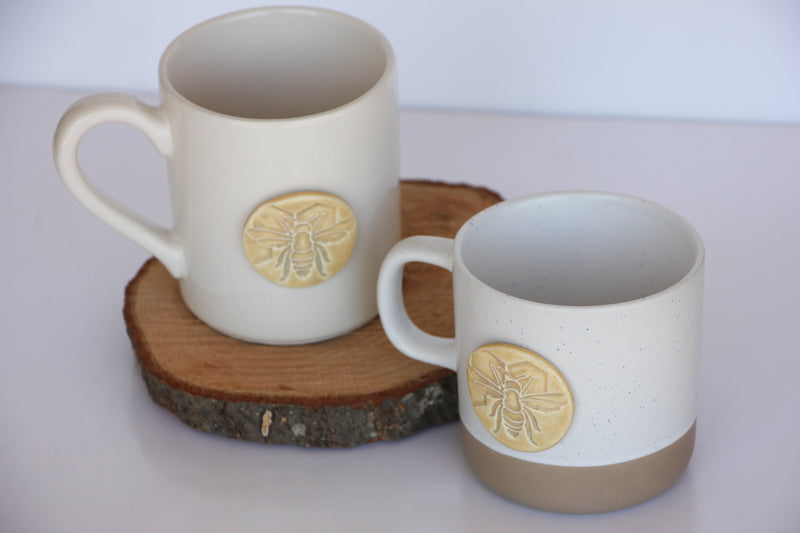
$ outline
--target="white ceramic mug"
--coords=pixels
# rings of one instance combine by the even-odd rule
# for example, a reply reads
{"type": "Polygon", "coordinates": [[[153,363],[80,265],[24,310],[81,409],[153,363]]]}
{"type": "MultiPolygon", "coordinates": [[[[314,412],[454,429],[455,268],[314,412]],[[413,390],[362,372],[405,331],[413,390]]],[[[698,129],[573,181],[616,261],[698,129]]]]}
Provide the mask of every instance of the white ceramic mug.
{"type": "Polygon", "coordinates": [[[454,240],[420,235],[400,241],[386,256],[379,278],[378,295],[381,320],[388,337],[399,350],[414,358],[457,371],[463,447],[471,466],[481,480],[504,496],[532,507],[565,512],[601,512],[629,506],[654,497],[675,482],[690,460],[694,441],[702,312],[704,249],[700,237],[686,221],[665,208],[643,200],[605,193],[569,192],[530,196],[497,204],[477,214],[460,229],[454,240]],[[420,330],[409,319],[403,306],[401,289],[403,265],[414,260],[430,263],[453,271],[455,338],[434,337],[420,330]]]}
{"type": "Polygon", "coordinates": [[[182,296],[189,309],[207,324],[225,334],[248,341],[273,344],[297,344],[323,340],[349,332],[376,317],[375,286],[381,259],[400,236],[400,211],[396,69],[393,51],[384,36],[366,23],[335,11],[304,7],[270,7],[233,13],[202,23],[179,36],[165,51],[159,65],[161,105],[154,109],[123,93],[98,94],[77,102],[65,114],[56,133],[54,147],[57,168],[68,189],[96,216],[155,255],[179,281],[182,296]],[[77,163],[77,148],[84,134],[93,127],[108,121],[126,122],[142,130],[168,162],[174,222],[173,230],[155,227],[109,202],[89,186],[77,163]]]}

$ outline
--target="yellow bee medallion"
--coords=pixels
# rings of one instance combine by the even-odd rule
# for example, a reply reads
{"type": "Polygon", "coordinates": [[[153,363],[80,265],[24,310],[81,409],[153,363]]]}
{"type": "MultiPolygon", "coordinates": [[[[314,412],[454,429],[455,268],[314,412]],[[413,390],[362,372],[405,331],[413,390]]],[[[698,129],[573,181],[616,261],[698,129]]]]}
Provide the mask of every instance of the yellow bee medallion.
{"type": "Polygon", "coordinates": [[[301,191],[287,194],[270,199],[258,206],[247,219],[243,233],[244,250],[252,266],[265,278],[284,287],[296,288],[309,287],[325,281],[337,273],[349,259],[356,242],[356,220],[351,208],[344,200],[331,194],[315,191],[301,191]]]}
{"type": "Polygon", "coordinates": [[[471,353],[467,363],[467,383],[473,407],[480,421],[496,440],[508,447],[518,451],[533,452],[545,450],[558,443],[567,432],[572,421],[574,410],[574,403],[571,391],[566,381],[554,365],[536,353],[515,345],[504,343],[492,343],[480,347],[471,353]]]}

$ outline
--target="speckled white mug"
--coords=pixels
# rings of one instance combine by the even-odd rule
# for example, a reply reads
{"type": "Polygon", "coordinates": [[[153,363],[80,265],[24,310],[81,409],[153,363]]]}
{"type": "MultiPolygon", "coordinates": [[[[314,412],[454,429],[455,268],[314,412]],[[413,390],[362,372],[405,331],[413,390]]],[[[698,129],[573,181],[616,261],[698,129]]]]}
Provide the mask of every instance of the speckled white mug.
{"type": "Polygon", "coordinates": [[[606,193],[566,192],[536,195],[500,203],[477,214],[460,229],[454,240],[427,236],[412,237],[399,242],[385,258],[378,281],[379,310],[384,329],[394,345],[408,356],[457,371],[464,452],[479,478],[498,493],[528,506],[563,512],[601,512],[630,506],[653,497],[674,483],[690,461],[694,442],[703,294],[704,247],[698,234],[685,220],[665,208],[640,199],[606,193]],[[404,310],[401,291],[403,264],[414,261],[428,262],[453,271],[455,338],[434,337],[415,327],[404,310]]]}
{"type": "Polygon", "coordinates": [[[164,52],[159,67],[161,105],[154,109],[123,93],[98,94],[79,101],[67,111],[56,132],[54,146],[56,165],[67,188],[96,216],[152,253],[179,281],[182,298],[195,315],[219,332],[248,341],[273,344],[297,344],[324,340],[355,329],[377,316],[375,289],[378,271],[385,253],[400,239],[400,210],[396,65],[391,45],[376,29],[348,15],[317,8],[289,6],[260,8],[233,13],[204,22],[179,36],[164,52]],[[168,230],[154,226],[107,201],[90,186],[79,168],[76,149],[85,133],[94,126],[109,121],[126,122],[142,130],[168,162],[175,228],[168,230]]]}

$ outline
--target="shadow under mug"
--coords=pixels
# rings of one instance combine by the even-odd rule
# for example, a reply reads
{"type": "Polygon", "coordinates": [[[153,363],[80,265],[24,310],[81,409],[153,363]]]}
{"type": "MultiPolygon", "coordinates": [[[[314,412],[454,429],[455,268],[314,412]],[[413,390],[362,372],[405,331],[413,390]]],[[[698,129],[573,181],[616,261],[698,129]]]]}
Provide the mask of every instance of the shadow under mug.
{"type": "Polygon", "coordinates": [[[374,288],[383,255],[400,239],[400,208],[396,66],[393,51],[384,36],[362,21],[337,12],[309,7],[267,7],[228,14],[197,25],[176,38],[165,51],[159,65],[161,104],[151,108],[131,96],[117,93],[98,94],[76,102],[64,115],[54,137],[55,164],[67,188],[91,213],[155,255],[178,281],[183,300],[196,316],[222,333],[248,341],[272,344],[300,344],[328,339],[354,330],[378,315],[374,288]],[[82,173],[77,160],[78,145],[89,128],[111,121],[128,123],[140,129],[167,160],[174,222],[172,230],[156,227],[112,203],[93,189],[82,173]]]}
{"type": "Polygon", "coordinates": [[[674,483],[688,465],[694,446],[703,295],[704,244],[687,221],[665,208],[640,199],[606,193],[566,192],[530,196],[497,204],[477,214],[461,227],[454,240],[427,236],[410,237],[397,244],[385,258],[378,280],[379,310],[383,326],[391,342],[408,356],[457,371],[463,450],[473,471],[486,485],[507,498],[535,508],[568,513],[605,512],[635,505],[656,496],[674,483]],[[418,260],[453,271],[455,338],[435,337],[420,330],[405,313],[401,292],[403,265],[418,260]]]}

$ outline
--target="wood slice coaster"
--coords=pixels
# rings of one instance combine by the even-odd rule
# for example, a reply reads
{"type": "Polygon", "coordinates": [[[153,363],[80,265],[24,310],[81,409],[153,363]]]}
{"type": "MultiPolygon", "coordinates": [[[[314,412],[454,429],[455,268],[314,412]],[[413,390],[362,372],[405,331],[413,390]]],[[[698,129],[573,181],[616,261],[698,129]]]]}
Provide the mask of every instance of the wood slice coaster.
{"type": "MultiPolygon", "coordinates": [[[[419,362],[400,354],[386,338],[378,318],[350,334],[326,342],[297,346],[270,346],[247,343],[221,335],[204,324],[187,309],[179,294],[177,283],[157,260],[151,258],[144,264],[125,290],[124,318],[150,397],[193,428],[235,439],[310,447],[349,447],[374,441],[403,439],[431,426],[457,420],[458,411],[455,374],[449,370],[419,362]]],[[[452,237],[471,215],[501,200],[498,195],[485,189],[424,181],[402,181],[403,236],[423,234],[452,237]]],[[[439,336],[453,336],[452,276],[448,271],[416,262],[405,267],[403,293],[410,317],[424,330],[439,336]]]]}

